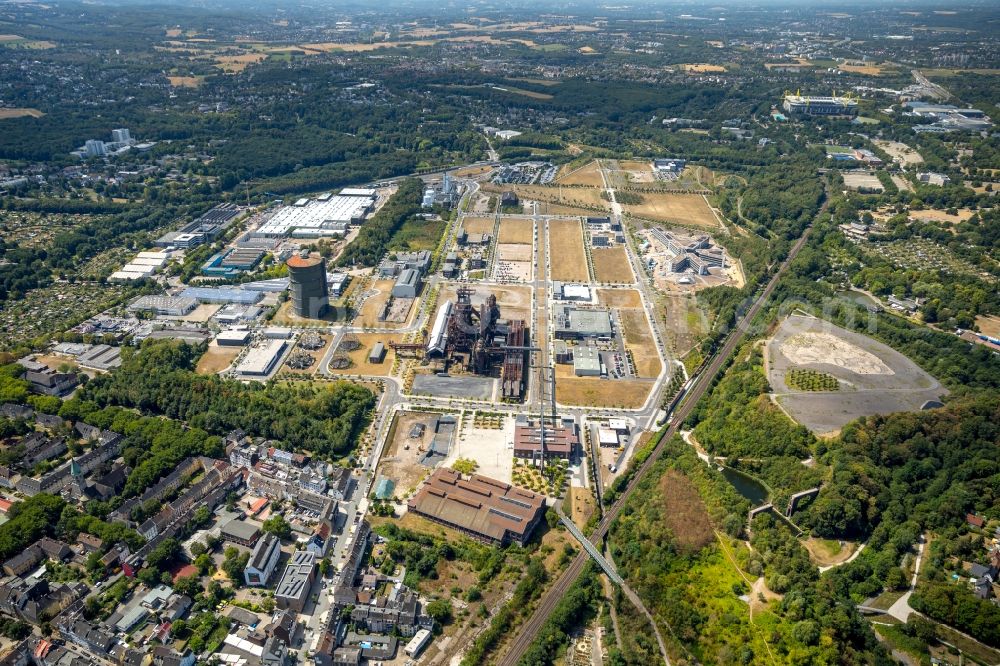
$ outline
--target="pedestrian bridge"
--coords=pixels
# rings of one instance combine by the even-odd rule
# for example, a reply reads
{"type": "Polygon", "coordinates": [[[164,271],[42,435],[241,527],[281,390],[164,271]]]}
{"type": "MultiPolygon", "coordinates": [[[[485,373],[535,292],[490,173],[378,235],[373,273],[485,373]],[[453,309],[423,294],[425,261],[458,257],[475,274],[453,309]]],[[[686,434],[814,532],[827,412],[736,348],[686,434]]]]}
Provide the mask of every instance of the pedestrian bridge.
{"type": "Polygon", "coordinates": [[[597,563],[608,577],[616,584],[620,586],[624,586],[624,581],[614,567],[586,537],[573,522],[560,510],[558,510],[559,517],[563,524],[584,548],[592,559],[597,563]]]}

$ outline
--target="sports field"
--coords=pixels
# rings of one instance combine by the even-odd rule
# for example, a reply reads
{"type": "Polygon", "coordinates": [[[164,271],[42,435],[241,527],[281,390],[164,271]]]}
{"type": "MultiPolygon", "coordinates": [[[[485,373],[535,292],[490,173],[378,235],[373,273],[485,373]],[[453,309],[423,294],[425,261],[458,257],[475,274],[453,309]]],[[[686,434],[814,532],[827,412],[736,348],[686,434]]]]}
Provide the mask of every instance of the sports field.
{"type": "Polygon", "coordinates": [[[592,248],[592,257],[596,282],[600,283],[631,284],[635,281],[624,247],[619,245],[611,248],[592,248]]]}
{"type": "Polygon", "coordinates": [[[634,205],[626,205],[625,209],[630,214],[637,217],[654,220],[659,220],[692,226],[709,227],[718,227],[719,223],[703,196],[694,194],[654,193],[642,192],[643,203],[634,205]]]}
{"type": "Polygon", "coordinates": [[[550,220],[549,225],[551,279],[559,281],[589,281],[589,274],[583,242],[583,233],[580,220],[550,220]]]}

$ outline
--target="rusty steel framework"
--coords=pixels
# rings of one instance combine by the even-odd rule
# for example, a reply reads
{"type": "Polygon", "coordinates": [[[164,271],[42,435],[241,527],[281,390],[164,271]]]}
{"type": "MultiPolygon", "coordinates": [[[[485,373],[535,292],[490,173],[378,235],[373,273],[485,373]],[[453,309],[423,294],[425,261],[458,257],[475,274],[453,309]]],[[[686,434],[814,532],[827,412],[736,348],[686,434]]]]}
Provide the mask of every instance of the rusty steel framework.
{"type": "Polygon", "coordinates": [[[492,376],[498,367],[501,383],[501,395],[504,400],[520,401],[523,397],[525,388],[525,362],[527,347],[527,331],[524,320],[511,320],[502,324],[496,296],[490,293],[478,308],[470,302],[475,289],[468,287],[460,287],[448,320],[446,358],[464,357],[466,369],[476,374],[492,376]]]}

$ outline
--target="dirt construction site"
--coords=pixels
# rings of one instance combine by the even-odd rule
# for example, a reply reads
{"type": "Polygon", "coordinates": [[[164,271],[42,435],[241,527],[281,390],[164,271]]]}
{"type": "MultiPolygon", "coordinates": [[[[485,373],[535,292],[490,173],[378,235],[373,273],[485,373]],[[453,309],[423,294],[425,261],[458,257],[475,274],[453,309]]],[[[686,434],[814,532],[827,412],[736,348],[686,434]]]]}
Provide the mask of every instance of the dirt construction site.
{"type": "Polygon", "coordinates": [[[765,359],[768,380],[778,404],[792,418],[818,434],[833,434],[849,422],[862,416],[920,409],[929,403],[932,405],[948,392],[939,383],[902,354],[871,338],[836,326],[824,320],[808,316],[793,315],[786,318],[765,346],[765,359]],[[831,391],[799,390],[791,388],[786,380],[792,370],[816,371],[836,378],[837,388],[831,391]]]}

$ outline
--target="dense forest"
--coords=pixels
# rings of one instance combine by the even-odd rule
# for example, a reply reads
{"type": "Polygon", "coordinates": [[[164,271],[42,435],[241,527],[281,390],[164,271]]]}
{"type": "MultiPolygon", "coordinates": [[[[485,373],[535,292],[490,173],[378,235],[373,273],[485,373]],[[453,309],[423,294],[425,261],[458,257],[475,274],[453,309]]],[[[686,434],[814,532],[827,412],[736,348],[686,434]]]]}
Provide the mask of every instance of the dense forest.
{"type": "Polygon", "coordinates": [[[115,372],[95,378],[85,386],[80,395],[81,399],[101,406],[114,405],[136,408],[145,413],[177,419],[211,434],[220,435],[239,427],[251,435],[279,440],[292,449],[305,451],[321,457],[336,458],[349,454],[366,426],[375,401],[371,392],[357,384],[340,382],[324,385],[246,385],[236,381],[194,374],[193,368],[200,353],[200,349],[181,343],[147,341],[138,353],[128,356],[115,372]]]}
{"type": "Polygon", "coordinates": [[[838,588],[858,601],[893,587],[889,580],[902,580],[889,574],[911,552],[921,533],[934,534],[934,542],[910,605],[933,618],[952,625],[1000,648],[996,607],[954,584],[951,576],[964,560],[987,564],[986,540],[971,531],[965,520],[969,512],[995,519],[1000,505],[1000,467],[996,446],[1000,438],[1000,394],[990,391],[957,395],[941,410],[870,417],[846,426],[838,441],[820,460],[831,469],[831,479],[817,498],[796,520],[817,534],[839,538],[867,538],[867,548],[856,561],[830,572],[838,588]]]}
{"type": "MultiPolygon", "coordinates": [[[[850,664],[891,663],[867,624],[822,580],[797,541],[781,526],[768,524],[766,519],[755,522],[753,540],[756,553],[749,552],[735,537],[741,533],[748,505],[718,473],[699,460],[691,447],[676,438],[668,443],[652,472],[643,479],[609,534],[609,547],[617,566],[660,624],[676,657],[703,663],[787,663],[850,664]],[[761,604],[747,582],[763,574],[767,588],[784,595],[780,601],[761,604]],[[740,595],[749,594],[755,607],[752,620],[740,595]]],[[[623,637],[620,663],[645,664],[657,661],[658,650],[647,633],[623,637]]]]}
{"type": "Polygon", "coordinates": [[[694,434],[697,440],[709,453],[724,456],[760,458],[770,456],[790,456],[808,458],[816,438],[804,427],[793,423],[766,395],[771,390],[764,375],[762,353],[758,347],[750,346],[739,351],[735,362],[705,400],[700,401],[688,420],[688,425],[694,426],[694,434]]]}
{"type": "Polygon", "coordinates": [[[400,183],[399,188],[374,216],[362,226],[356,238],[345,250],[338,260],[338,266],[353,266],[358,265],[373,266],[380,260],[387,250],[394,235],[406,221],[419,211],[423,192],[423,184],[419,178],[408,178],[400,183]]]}

